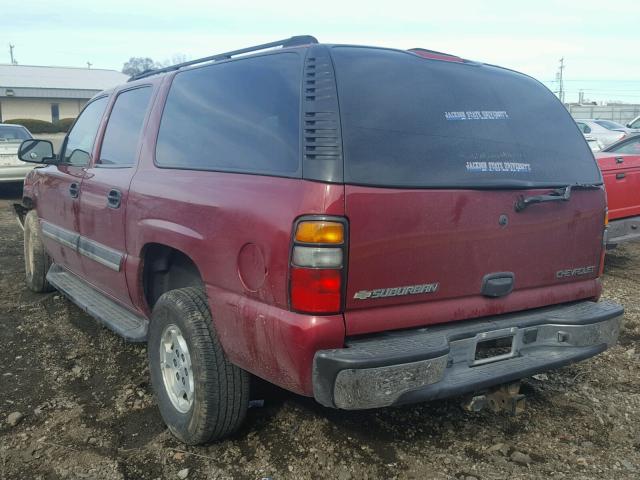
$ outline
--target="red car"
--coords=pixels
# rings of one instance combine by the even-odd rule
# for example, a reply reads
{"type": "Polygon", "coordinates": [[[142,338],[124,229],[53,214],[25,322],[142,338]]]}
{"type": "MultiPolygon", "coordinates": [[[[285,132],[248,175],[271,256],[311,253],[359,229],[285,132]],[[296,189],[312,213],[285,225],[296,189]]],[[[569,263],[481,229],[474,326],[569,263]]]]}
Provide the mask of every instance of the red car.
{"type": "Polygon", "coordinates": [[[602,151],[595,154],[599,166],[603,174],[607,196],[609,224],[608,229],[608,247],[612,248],[623,242],[640,239],[640,135],[635,135],[624,139],[611,145],[602,151]]]}
{"type": "Polygon", "coordinates": [[[251,374],[331,407],[345,409],[375,408],[476,392],[476,404],[496,386],[596,355],[616,342],[623,311],[616,303],[600,302],[606,201],[601,176],[587,143],[562,104],[538,81],[513,71],[434,52],[319,44],[312,36],[295,38],[230,52],[146,73],[89,101],[56,155],[47,141],[27,140],[19,149],[22,160],[43,164],[28,176],[18,211],[24,223],[26,282],[35,292],[56,288],[97,319],[129,340],[147,342],[152,382],[163,418],[178,439],[194,444],[226,436],[241,424],[248,406],[251,374]]]}

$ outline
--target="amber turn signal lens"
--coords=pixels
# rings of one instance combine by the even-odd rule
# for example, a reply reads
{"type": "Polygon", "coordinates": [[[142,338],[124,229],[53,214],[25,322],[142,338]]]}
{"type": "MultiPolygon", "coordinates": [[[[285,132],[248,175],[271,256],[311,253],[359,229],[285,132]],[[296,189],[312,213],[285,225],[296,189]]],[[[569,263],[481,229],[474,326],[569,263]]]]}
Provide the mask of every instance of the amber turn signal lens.
{"type": "Polygon", "coordinates": [[[318,221],[303,221],[298,224],[295,239],[296,241],[306,243],[335,244],[342,244],[344,241],[344,228],[343,224],[338,222],[318,221]]]}
{"type": "Polygon", "coordinates": [[[605,217],[604,222],[605,227],[607,227],[609,223],[608,213],[608,209],[605,213],[605,217]]]}

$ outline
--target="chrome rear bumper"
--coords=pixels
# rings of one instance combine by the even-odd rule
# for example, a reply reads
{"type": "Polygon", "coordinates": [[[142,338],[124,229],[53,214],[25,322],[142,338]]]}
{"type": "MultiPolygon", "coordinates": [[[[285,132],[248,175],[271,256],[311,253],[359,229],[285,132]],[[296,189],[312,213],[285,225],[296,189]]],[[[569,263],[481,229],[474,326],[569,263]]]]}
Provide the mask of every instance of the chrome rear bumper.
{"type": "Polygon", "coordinates": [[[348,410],[374,408],[448,397],[481,390],[585,359],[601,353],[617,341],[623,314],[623,308],[610,302],[592,302],[586,301],[476,320],[407,331],[393,332],[348,341],[345,349],[318,351],[314,359],[313,377],[315,398],[321,404],[348,410]],[[493,349],[483,347],[498,342],[508,345],[493,349]]]}

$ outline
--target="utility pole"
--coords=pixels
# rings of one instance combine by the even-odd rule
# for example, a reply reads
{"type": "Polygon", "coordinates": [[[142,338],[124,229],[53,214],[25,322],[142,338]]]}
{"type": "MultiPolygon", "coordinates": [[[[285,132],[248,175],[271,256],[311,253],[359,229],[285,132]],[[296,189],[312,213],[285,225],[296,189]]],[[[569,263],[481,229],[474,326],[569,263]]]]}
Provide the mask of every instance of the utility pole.
{"type": "Polygon", "coordinates": [[[15,47],[15,45],[11,44],[9,44],[10,56],[12,66],[13,65],[17,65],[17,60],[15,59],[13,51],[15,47]]]}
{"type": "Polygon", "coordinates": [[[90,69],[91,69],[92,64],[93,65],[92,63],[87,61],[86,64],[87,64],[87,68],[90,69]]]}
{"type": "Polygon", "coordinates": [[[556,75],[556,77],[558,84],[558,96],[561,102],[564,103],[565,99],[565,93],[563,81],[563,71],[565,67],[564,64],[564,58],[562,58],[558,61],[560,62],[559,69],[556,75]]]}

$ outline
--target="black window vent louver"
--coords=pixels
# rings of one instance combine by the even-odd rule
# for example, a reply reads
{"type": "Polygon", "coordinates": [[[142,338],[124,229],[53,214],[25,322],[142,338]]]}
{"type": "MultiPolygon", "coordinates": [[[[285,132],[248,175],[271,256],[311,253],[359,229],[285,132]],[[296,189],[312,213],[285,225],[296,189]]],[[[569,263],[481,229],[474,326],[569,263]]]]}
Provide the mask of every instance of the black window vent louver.
{"type": "Polygon", "coordinates": [[[332,182],[343,182],[342,163],[342,144],[340,118],[338,107],[336,86],[332,62],[326,47],[320,45],[310,47],[304,64],[303,97],[303,130],[304,178],[332,182]]]}

